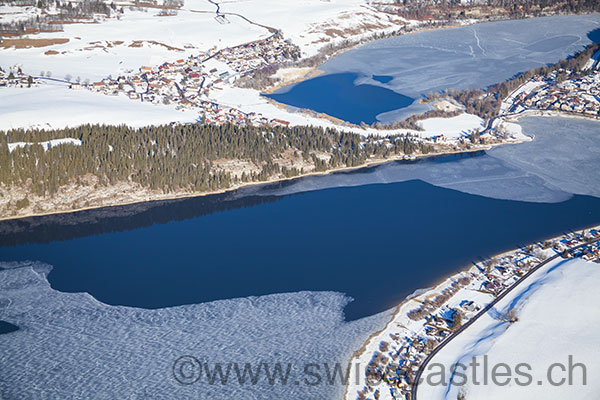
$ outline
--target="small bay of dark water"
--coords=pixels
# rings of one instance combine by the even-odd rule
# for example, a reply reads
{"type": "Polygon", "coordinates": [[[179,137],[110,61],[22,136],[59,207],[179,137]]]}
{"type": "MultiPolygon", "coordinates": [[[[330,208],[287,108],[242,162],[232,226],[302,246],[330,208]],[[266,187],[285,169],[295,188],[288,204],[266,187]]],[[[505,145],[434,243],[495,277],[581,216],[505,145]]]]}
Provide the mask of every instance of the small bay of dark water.
{"type": "MultiPolygon", "coordinates": [[[[377,121],[376,116],[381,113],[406,107],[413,103],[414,99],[383,87],[366,84],[354,85],[358,75],[351,73],[341,73],[321,76],[298,83],[286,92],[269,94],[265,96],[294,107],[311,109],[356,124],[363,122],[370,124],[377,121]]],[[[383,83],[389,82],[392,77],[382,76],[377,79],[373,78],[383,83]]]]}
{"type": "Polygon", "coordinates": [[[54,266],[48,278],[53,288],[65,292],[88,292],[102,302],[150,309],[223,299],[307,290],[344,292],[355,299],[345,308],[346,318],[350,320],[389,309],[418,288],[426,287],[484,257],[568,231],[600,223],[600,198],[577,195],[562,203],[533,203],[492,199],[441,188],[419,181],[328,189],[285,196],[254,196],[232,200],[224,196],[195,198],[163,204],[133,216],[109,219],[99,228],[99,222],[83,222],[72,227],[70,239],[47,242],[46,232],[55,238],[51,227],[38,227],[36,236],[18,235],[20,245],[4,243],[0,250],[0,261],[41,260],[54,266]]]}
{"type": "Polygon", "coordinates": [[[374,80],[384,84],[388,83],[395,78],[393,76],[381,75],[373,75],[372,78],[374,80]]]}
{"type": "Polygon", "coordinates": [[[19,330],[19,327],[13,324],[9,323],[5,321],[0,320],[0,335],[10,333],[19,330]]]}

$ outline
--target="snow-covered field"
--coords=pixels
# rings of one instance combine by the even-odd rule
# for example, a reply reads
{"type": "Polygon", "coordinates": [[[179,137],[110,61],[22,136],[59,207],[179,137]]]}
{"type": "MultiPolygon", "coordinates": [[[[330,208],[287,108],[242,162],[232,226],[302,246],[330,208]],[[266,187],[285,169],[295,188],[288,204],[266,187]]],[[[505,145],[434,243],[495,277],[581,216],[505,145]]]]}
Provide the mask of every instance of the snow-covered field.
{"type": "MultiPolygon", "coordinates": [[[[496,306],[494,311],[482,317],[439,352],[430,362],[444,365],[447,379],[452,371],[451,364],[460,363],[469,367],[458,371],[468,376],[466,385],[434,385],[433,374],[441,371],[437,367],[431,369],[429,379],[426,373],[418,391],[419,399],[456,399],[459,392],[463,392],[466,399],[556,399],[561,398],[596,399],[600,390],[600,382],[595,378],[600,372],[600,351],[594,329],[600,322],[600,310],[597,306],[599,293],[597,288],[600,283],[600,264],[580,260],[559,260],[550,263],[532,275],[526,284],[516,289],[496,306]],[[496,379],[497,385],[491,378],[492,369],[503,362],[512,372],[510,376],[501,376],[496,379]],[[516,309],[519,320],[513,324],[497,319],[511,309],[516,309]],[[571,384],[568,383],[569,375],[569,356],[572,356],[571,366],[580,362],[584,367],[573,367],[571,384]],[[470,364],[474,356],[480,365],[475,367],[478,385],[472,380],[473,368],[470,364]],[[519,371],[529,373],[530,378],[518,375],[515,371],[519,363],[527,363],[519,371]],[[487,355],[488,371],[483,370],[484,355],[487,355]],[[588,379],[583,385],[583,368],[588,379]],[[553,385],[562,379],[566,379],[562,385],[553,385]],[[554,362],[561,364],[549,371],[554,362]],[[487,384],[483,383],[483,375],[487,374],[487,384]]],[[[503,366],[497,369],[502,374],[507,369],[503,366]]]]}
{"type": "Polygon", "coordinates": [[[67,38],[69,42],[45,47],[22,49],[0,49],[0,66],[21,65],[24,72],[34,75],[50,71],[53,77],[61,79],[68,74],[74,78],[97,80],[111,75],[115,76],[130,70],[137,71],[141,65],[153,66],[190,55],[205,52],[214,47],[220,48],[237,45],[269,36],[270,34],[266,29],[250,24],[238,18],[234,18],[231,24],[220,24],[215,19],[215,6],[204,0],[186,0],[184,9],[178,11],[176,16],[157,16],[161,10],[157,9],[148,9],[144,11],[134,11],[127,9],[119,19],[114,18],[103,20],[99,23],[64,25],[64,32],[43,33],[29,36],[36,39],[67,38]]]}
{"type": "MultiPolygon", "coordinates": [[[[189,108],[177,110],[175,105],[143,103],[138,100],[132,100],[123,95],[119,96],[109,96],[85,90],[70,90],[66,84],[42,82],[39,86],[28,88],[0,88],[0,131],[17,128],[60,128],[85,124],[125,124],[136,127],[151,125],[167,124],[173,122],[188,123],[199,119],[199,112],[189,108]]],[[[293,125],[307,125],[340,128],[337,124],[329,120],[275,105],[254,89],[230,88],[228,90],[216,91],[213,99],[223,105],[238,108],[248,113],[253,112],[288,121],[293,125]]],[[[481,128],[481,119],[471,114],[463,114],[456,117],[446,119],[438,118],[423,121],[424,131],[401,130],[423,137],[431,137],[443,134],[449,139],[464,136],[474,129],[481,128]]],[[[390,131],[380,131],[370,128],[366,129],[345,126],[341,129],[361,134],[388,135],[390,131]]]]}
{"type": "Polygon", "coordinates": [[[395,31],[408,22],[402,18],[389,14],[378,12],[365,0],[305,0],[297,2],[270,0],[235,0],[221,3],[221,11],[239,13],[256,22],[273,27],[280,28],[285,36],[301,47],[305,55],[314,55],[325,44],[351,38],[356,39],[371,34],[375,31],[382,32],[395,31]]]}
{"type": "MultiPolygon", "coordinates": [[[[45,33],[28,36],[37,39],[68,38],[68,43],[29,49],[0,48],[0,65],[4,67],[20,64],[26,73],[33,74],[50,71],[54,77],[63,78],[67,73],[74,77],[96,79],[137,69],[142,65],[155,65],[212,49],[233,46],[264,38],[271,34],[269,30],[254,23],[282,30],[285,37],[300,45],[306,55],[313,55],[326,43],[345,39],[336,31],[353,30],[343,34],[359,38],[366,25],[370,29],[363,32],[386,31],[398,29],[404,21],[400,18],[377,12],[363,0],[334,0],[330,1],[306,0],[299,2],[285,2],[269,0],[248,0],[225,2],[221,4],[220,12],[225,14],[225,24],[215,19],[217,7],[206,0],[186,0],[184,6],[172,16],[159,16],[161,10],[156,8],[132,9],[126,6],[124,14],[108,19],[96,18],[100,23],[74,24],[64,24],[64,32],[45,33]],[[234,13],[248,18],[251,22],[238,16],[226,13],[234,13]]],[[[7,20],[15,7],[0,5],[3,20],[7,20]]]]}
{"type": "Polygon", "coordinates": [[[48,129],[78,126],[84,124],[125,124],[137,127],[148,125],[166,124],[174,121],[181,122],[193,122],[198,119],[198,113],[188,110],[184,111],[175,109],[174,105],[155,105],[138,101],[133,101],[124,96],[108,96],[91,92],[86,90],[72,90],[64,85],[43,84],[38,87],[24,88],[0,88],[0,130],[7,130],[13,128],[22,128],[35,127],[48,129]]]}
{"type": "Polygon", "coordinates": [[[484,129],[483,120],[478,116],[471,114],[464,113],[457,116],[449,118],[432,118],[424,120],[420,123],[425,132],[417,134],[422,137],[430,137],[436,134],[442,134],[449,139],[454,139],[470,135],[471,132],[479,129],[480,131],[484,129]]]}

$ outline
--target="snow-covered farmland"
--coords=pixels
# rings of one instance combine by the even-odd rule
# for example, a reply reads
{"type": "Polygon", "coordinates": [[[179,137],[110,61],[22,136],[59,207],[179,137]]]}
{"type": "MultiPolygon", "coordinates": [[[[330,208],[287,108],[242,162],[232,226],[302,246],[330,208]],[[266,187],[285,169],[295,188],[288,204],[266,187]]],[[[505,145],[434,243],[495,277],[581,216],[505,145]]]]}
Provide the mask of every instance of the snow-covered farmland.
{"type": "Polygon", "coordinates": [[[250,24],[238,17],[231,17],[232,21],[228,24],[221,24],[215,20],[215,6],[206,1],[198,0],[187,0],[184,8],[177,11],[177,16],[158,16],[161,10],[151,8],[144,11],[126,9],[124,14],[116,18],[102,20],[98,23],[74,24],[64,24],[64,32],[43,33],[29,36],[36,39],[67,38],[67,43],[35,48],[0,48],[0,62],[3,67],[18,65],[28,74],[37,75],[42,71],[51,72],[53,77],[61,79],[68,74],[75,78],[95,80],[111,75],[118,75],[130,70],[137,71],[141,65],[153,66],[190,55],[205,52],[214,47],[221,48],[233,46],[266,37],[270,34],[266,29],[250,24]]]}
{"type": "MultiPolygon", "coordinates": [[[[63,78],[66,74],[84,79],[96,79],[137,69],[142,65],[156,65],[202,52],[234,46],[267,37],[271,34],[268,28],[282,29],[284,36],[302,47],[306,55],[314,54],[329,41],[342,40],[346,37],[359,37],[375,31],[386,31],[398,29],[403,24],[402,20],[374,10],[363,0],[343,1],[305,0],[301,2],[280,2],[269,0],[254,0],[226,2],[220,5],[221,18],[216,18],[216,5],[204,0],[186,0],[183,7],[175,11],[175,15],[161,16],[161,10],[154,8],[139,9],[125,6],[123,15],[117,14],[118,18],[96,18],[96,23],[65,24],[62,32],[50,32],[26,36],[37,39],[68,39],[67,43],[41,47],[19,48],[0,48],[0,65],[4,67],[20,64],[25,72],[32,75],[50,71],[54,77],[63,78]]],[[[5,13],[2,19],[18,18],[20,14],[11,15],[15,7],[0,6],[0,14],[5,13]]]]}
{"type": "Polygon", "coordinates": [[[305,55],[315,55],[324,44],[337,42],[347,39],[355,39],[369,35],[375,32],[383,32],[397,30],[408,22],[404,19],[393,15],[379,12],[365,0],[305,0],[297,2],[270,0],[235,0],[221,3],[221,12],[232,12],[241,14],[256,22],[273,27],[281,29],[285,37],[290,39],[301,47],[305,55]]]}
{"type": "MultiPolygon", "coordinates": [[[[593,327],[600,325],[600,311],[597,306],[599,300],[597,287],[600,283],[600,265],[578,259],[566,261],[560,259],[550,263],[532,275],[527,283],[516,289],[499,303],[494,310],[478,320],[444,348],[432,359],[432,363],[444,364],[448,381],[454,362],[470,366],[464,372],[468,377],[466,385],[433,385],[434,379],[429,380],[426,373],[424,383],[419,386],[418,398],[431,399],[456,399],[461,390],[467,399],[503,399],[562,398],[595,399],[600,391],[600,382],[594,378],[600,371],[600,350],[593,327]],[[495,380],[501,384],[493,383],[490,375],[492,368],[501,363],[505,364],[512,370],[512,380],[505,376],[495,380]],[[511,309],[515,309],[519,320],[511,324],[497,318],[511,309]],[[573,357],[570,365],[581,362],[584,366],[574,367],[572,385],[568,384],[569,355],[573,357]],[[476,370],[479,377],[477,385],[472,379],[474,369],[469,365],[474,357],[481,364],[476,370]],[[488,369],[488,384],[482,384],[484,355],[487,355],[488,369]],[[527,372],[531,378],[515,374],[518,363],[526,363],[530,368],[522,367],[520,372],[527,372]],[[552,369],[548,377],[549,369],[555,363],[562,364],[552,369]],[[588,379],[583,385],[583,369],[588,379]],[[553,385],[564,378],[565,384],[553,385]]],[[[441,371],[437,368],[431,370],[431,374],[441,371]]],[[[499,371],[504,372],[507,368],[501,367],[499,371]]]]}
{"type": "MultiPolygon", "coordinates": [[[[457,116],[449,118],[432,118],[421,121],[420,124],[425,131],[426,132],[418,133],[420,137],[429,137],[442,134],[447,138],[452,139],[458,138],[470,135],[475,130],[484,130],[483,120],[478,116],[471,114],[464,113],[457,116]]],[[[519,139],[523,138],[521,135],[519,139]]]]}
{"type": "Polygon", "coordinates": [[[17,88],[6,88],[0,89],[0,130],[35,127],[48,129],[78,126],[84,124],[125,124],[136,127],[163,124],[174,122],[193,122],[198,118],[198,114],[190,110],[176,110],[175,106],[159,105],[137,101],[133,101],[124,96],[108,96],[91,92],[86,90],[72,90],[62,85],[39,85],[41,86],[23,89],[17,88]]]}

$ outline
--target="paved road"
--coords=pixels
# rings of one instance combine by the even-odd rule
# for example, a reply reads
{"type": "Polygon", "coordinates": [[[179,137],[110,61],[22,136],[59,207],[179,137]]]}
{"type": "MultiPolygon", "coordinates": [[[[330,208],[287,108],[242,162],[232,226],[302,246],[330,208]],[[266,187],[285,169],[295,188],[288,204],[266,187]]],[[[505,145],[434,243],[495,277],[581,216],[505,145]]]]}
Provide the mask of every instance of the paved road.
{"type": "MultiPolygon", "coordinates": [[[[415,377],[414,385],[411,390],[411,400],[417,400],[417,393],[419,382],[424,371],[428,364],[434,356],[450,342],[471,325],[478,319],[484,315],[500,301],[511,292],[531,275],[539,269],[562,255],[557,254],[545,260],[529,271],[516,282],[502,293],[485,307],[477,314],[449,336],[446,340],[439,344],[426,358],[419,368],[415,377]]],[[[591,242],[578,245],[569,249],[574,250],[591,244],[600,242],[600,240],[596,240],[591,242]]]]}

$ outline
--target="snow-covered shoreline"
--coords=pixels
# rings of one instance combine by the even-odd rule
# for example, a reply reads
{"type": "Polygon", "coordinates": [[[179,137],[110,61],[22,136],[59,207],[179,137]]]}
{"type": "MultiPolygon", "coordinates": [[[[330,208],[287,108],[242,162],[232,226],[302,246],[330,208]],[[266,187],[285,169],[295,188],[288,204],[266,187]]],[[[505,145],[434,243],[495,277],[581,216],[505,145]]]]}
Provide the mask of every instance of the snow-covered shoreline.
{"type": "Polygon", "coordinates": [[[595,399],[600,388],[596,380],[589,378],[597,375],[600,366],[595,336],[585,328],[598,325],[600,313],[597,308],[597,285],[600,279],[599,264],[579,258],[567,259],[558,258],[538,269],[517,289],[494,306],[495,313],[490,312],[477,320],[432,358],[431,364],[442,365],[447,372],[448,386],[432,384],[432,369],[426,367],[423,381],[418,388],[418,399],[454,400],[460,395],[467,399],[506,399],[523,400],[543,398],[552,399],[570,397],[582,399],[595,399]],[[465,374],[470,377],[467,382],[452,382],[449,378],[453,372],[462,373],[451,366],[457,363],[465,365],[465,374]],[[499,368],[507,372],[506,376],[499,378],[493,374],[486,374],[484,362],[489,371],[499,368]],[[513,319],[501,319],[497,315],[513,315],[513,319]]]}
{"type": "Polygon", "coordinates": [[[416,373],[416,368],[433,348],[443,342],[456,327],[452,326],[455,316],[454,312],[460,312],[461,320],[471,318],[487,304],[494,300],[497,295],[517,281],[518,276],[529,269],[533,263],[538,263],[555,254],[584,242],[584,232],[598,240],[600,236],[599,225],[571,234],[562,235],[534,245],[529,249],[516,249],[498,255],[448,277],[432,288],[421,292],[416,292],[399,305],[392,317],[383,329],[372,334],[361,348],[354,353],[350,362],[350,376],[360,376],[362,379],[350,380],[346,388],[345,399],[370,398],[378,391],[377,399],[389,399],[402,398],[412,387],[405,378],[396,379],[397,368],[408,368],[409,374],[416,373]],[[502,274],[506,279],[499,284],[495,278],[489,278],[496,272],[489,269],[495,264],[501,265],[502,274]],[[416,310],[424,310],[423,316],[415,315],[416,310]],[[372,377],[378,378],[371,382],[367,374],[370,370],[372,377]],[[511,275],[510,268],[519,272],[511,275]],[[433,347],[428,347],[427,342],[433,343],[433,347]],[[444,302],[436,302],[443,296],[444,302]],[[484,288],[489,293],[484,293],[480,288],[484,288]],[[430,333],[435,329],[436,334],[430,333]],[[441,336],[436,338],[441,331],[441,336]]]}

